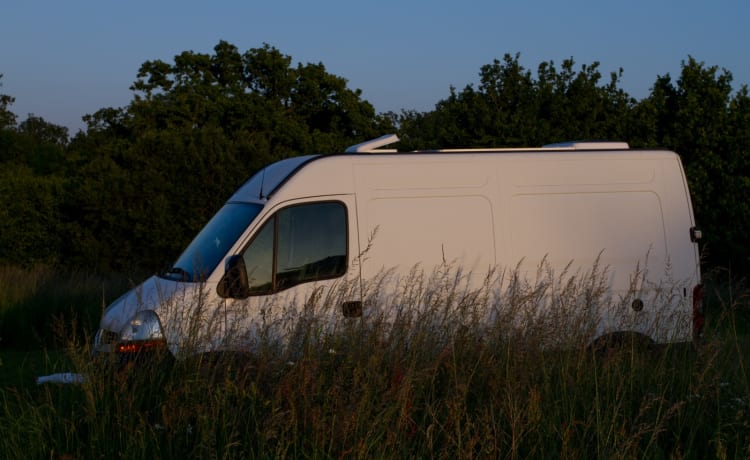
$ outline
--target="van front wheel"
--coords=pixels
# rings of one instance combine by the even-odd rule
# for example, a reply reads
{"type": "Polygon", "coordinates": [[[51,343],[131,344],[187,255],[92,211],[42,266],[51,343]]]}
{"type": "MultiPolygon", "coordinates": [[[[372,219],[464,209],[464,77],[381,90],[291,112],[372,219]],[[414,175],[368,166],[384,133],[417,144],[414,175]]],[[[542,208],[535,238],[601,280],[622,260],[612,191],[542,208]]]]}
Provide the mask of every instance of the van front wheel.
{"type": "Polygon", "coordinates": [[[209,352],[200,354],[188,360],[188,365],[191,366],[191,370],[197,373],[200,378],[204,378],[208,381],[214,383],[230,382],[238,384],[249,379],[254,379],[257,367],[257,365],[251,353],[221,351],[223,352],[209,352]]]}

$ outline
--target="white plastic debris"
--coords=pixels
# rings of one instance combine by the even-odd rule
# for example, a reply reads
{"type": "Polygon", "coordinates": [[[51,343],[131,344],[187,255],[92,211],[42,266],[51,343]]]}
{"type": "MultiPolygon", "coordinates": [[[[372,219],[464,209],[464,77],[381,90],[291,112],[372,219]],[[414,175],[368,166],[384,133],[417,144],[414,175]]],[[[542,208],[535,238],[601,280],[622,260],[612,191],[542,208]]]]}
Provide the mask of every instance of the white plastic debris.
{"type": "Polygon", "coordinates": [[[40,385],[48,383],[73,384],[79,384],[83,383],[86,379],[84,375],[77,373],[66,372],[64,373],[57,373],[45,376],[37,377],[36,381],[37,385],[40,385]]]}

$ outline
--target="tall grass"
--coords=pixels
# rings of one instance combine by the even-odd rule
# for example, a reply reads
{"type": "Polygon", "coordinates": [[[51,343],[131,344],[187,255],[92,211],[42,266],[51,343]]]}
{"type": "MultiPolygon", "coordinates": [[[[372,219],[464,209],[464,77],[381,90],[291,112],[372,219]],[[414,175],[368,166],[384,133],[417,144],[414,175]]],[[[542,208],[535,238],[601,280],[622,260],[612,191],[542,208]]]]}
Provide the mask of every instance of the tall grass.
{"type": "Polygon", "coordinates": [[[5,265],[0,267],[0,347],[27,350],[43,347],[53,347],[60,345],[54,342],[60,334],[60,326],[68,329],[67,333],[75,334],[80,340],[85,331],[95,329],[100,317],[104,306],[125,291],[132,283],[126,277],[97,275],[80,271],[62,272],[46,266],[24,268],[5,265]],[[69,329],[75,324],[74,330],[69,329]]]}
{"type": "MultiPolygon", "coordinates": [[[[743,295],[711,296],[708,311],[714,313],[702,343],[648,348],[631,343],[605,353],[588,348],[586,315],[580,316],[581,334],[572,334],[563,348],[548,339],[556,324],[540,314],[563,299],[579,313],[600,295],[595,271],[582,277],[541,277],[537,282],[517,284],[500,295],[488,284],[473,288],[460,271],[447,269],[428,274],[416,271],[391,291],[376,280],[368,286],[364,318],[331,322],[329,308],[349,286],[342,285],[306,302],[306,308],[283,327],[291,333],[283,346],[271,340],[259,344],[251,355],[227,354],[172,361],[166,358],[115,371],[90,355],[84,343],[69,342],[68,355],[76,370],[90,377],[83,385],[0,389],[0,452],[8,458],[663,458],[750,458],[750,421],[747,334],[741,327],[744,315],[743,295]]],[[[512,273],[496,273],[512,284],[512,273]]]]}

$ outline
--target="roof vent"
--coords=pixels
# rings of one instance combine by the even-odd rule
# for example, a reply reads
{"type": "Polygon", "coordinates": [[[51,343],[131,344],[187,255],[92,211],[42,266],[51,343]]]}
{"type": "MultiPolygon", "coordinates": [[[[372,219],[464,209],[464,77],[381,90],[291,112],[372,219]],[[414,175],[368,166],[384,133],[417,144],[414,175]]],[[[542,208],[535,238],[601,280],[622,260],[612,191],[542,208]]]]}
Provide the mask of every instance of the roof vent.
{"type": "Polygon", "coordinates": [[[380,152],[395,152],[398,150],[392,149],[383,149],[375,150],[380,147],[388,145],[399,141],[398,135],[393,134],[384,135],[375,139],[369,140],[362,143],[350,146],[344,151],[347,153],[357,153],[380,152]]]}
{"type": "Polygon", "coordinates": [[[556,148],[564,148],[576,150],[607,150],[630,149],[629,144],[625,142],[595,141],[571,141],[569,142],[564,142],[544,145],[543,148],[555,149],[556,148]]]}

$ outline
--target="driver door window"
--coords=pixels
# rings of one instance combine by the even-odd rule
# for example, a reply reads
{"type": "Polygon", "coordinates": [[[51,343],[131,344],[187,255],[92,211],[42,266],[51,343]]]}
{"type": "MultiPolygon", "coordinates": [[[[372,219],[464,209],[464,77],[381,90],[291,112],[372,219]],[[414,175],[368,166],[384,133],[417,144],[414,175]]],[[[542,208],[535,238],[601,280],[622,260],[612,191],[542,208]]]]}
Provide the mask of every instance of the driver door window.
{"type": "Polygon", "coordinates": [[[256,293],[269,292],[272,288],[274,230],[273,219],[264,225],[243,255],[244,260],[247,272],[247,276],[250,293],[256,293]]]}
{"type": "Polygon", "coordinates": [[[264,294],[288,288],[301,283],[337,277],[346,273],[347,249],[347,234],[346,209],[342,203],[334,202],[324,202],[292,206],[280,210],[265,224],[243,254],[251,294],[264,294]]]}

